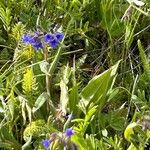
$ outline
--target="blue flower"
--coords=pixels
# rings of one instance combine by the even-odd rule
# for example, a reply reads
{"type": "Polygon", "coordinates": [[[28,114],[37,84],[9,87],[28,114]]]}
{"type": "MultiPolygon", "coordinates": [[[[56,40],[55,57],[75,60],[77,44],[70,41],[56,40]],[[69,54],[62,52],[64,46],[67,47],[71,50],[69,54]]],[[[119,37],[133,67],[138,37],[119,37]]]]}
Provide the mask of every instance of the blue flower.
{"type": "Polygon", "coordinates": [[[46,139],[42,141],[42,143],[45,149],[49,149],[50,145],[50,141],[47,139],[46,139]]]}
{"type": "Polygon", "coordinates": [[[59,32],[55,33],[55,36],[59,42],[61,42],[64,36],[64,33],[60,33],[59,32]]]}
{"type": "Polygon", "coordinates": [[[55,48],[58,46],[59,42],[61,42],[64,36],[64,34],[62,33],[56,32],[58,33],[53,34],[49,33],[44,36],[44,41],[49,43],[50,47],[55,48]]]}
{"type": "Polygon", "coordinates": [[[37,49],[42,49],[44,47],[41,41],[37,41],[33,43],[32,42],[32,46],[37,49]]]}
{"type": "Polygon", "coordinates": [[[23,42],[26,43],[30,44],[32,40],[32,36],[28,35],[24,35],[22,39],[23,42]]]}
{"type": "Polygon", "coordinates": [[[49,42],[53,40],[54,39],[54,35],[52,34],[46,34],[44,37],[44,41],[47,42],[49,42]]]}
{"type": "Polygon", "coordinates": [[[27,34],[23,36],[22,41],[25,43],[30,44],[36,49],[40,49],[41,48],[42,49],[44,47],[40,39],[41,38],[39,38],[37,33],[34,34],[36,35],[27,35],[27,34]]]}
{"type": "Polygon", "coordinates": [[[29,41],[30,44],[35,44],[37,41],[36,37],[32,36],[29,41]]]}
{"type": "Polygon", "coordinates": [[[57,32],[53,34],[49,33],[43,36],[43,35],[42,31],[40,34],[40,32],[36,32],[34,35],[30,35],[26,34],[23,36],[22,41],[25,43],[30,44],[36,49],[40,49],[44,48],[43,43],[41,41],[41,37],[44,38],[44,40],[45,42],[49,43],[50,47],[52,48],[56,48],[58,46],[59,42],[61,42],[64,36],[64,34],[62,33],[57,32]]]}
{"type": "Polygon", "coordinates": [[[56,48],[58,46],[58,42],[60,42],[55,38],[51,41],[49,41],[49,43],[52,48],[56,48]]]}
{"type": "Polygon", "coordinates": [[[74,135],[74,130],[73,132],[72,128],[67,128],[69,129],[66,129],[65,133],[67,137],[72,137],[70,136],[74,135]]]}

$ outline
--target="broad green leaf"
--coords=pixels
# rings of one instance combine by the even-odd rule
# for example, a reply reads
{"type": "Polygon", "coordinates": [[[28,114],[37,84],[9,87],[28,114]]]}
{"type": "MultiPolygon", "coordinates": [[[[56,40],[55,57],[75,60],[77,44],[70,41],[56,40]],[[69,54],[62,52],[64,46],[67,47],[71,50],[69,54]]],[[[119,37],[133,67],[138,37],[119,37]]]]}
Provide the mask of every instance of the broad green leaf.
{"type": "Polygon", "coordinates": [[[78,86],[76,82],[75,84],[72,88],[69,96],[69,104],[70,112],[78,113],[76,112],[77,108],[76,105],[77,105],[79,100],[78,95],[78,86]]]}
{"type": "Polygon", "coordinates": [[[32,112],[34,113],[39,109],[40,109],[45,102],[49,97],[45,91],[44,93],[43,93],[39,96],[35,102],[33,109],[32,107],[32,112]]]}
{"type": "Polygon", "coordinates": [[[124,129],[125,119],[126,118],[120,117],[114,116],[114,117],[110,119],[110,126],[114,129],[120,131],[122,131],[124,129]]]}
{"type": "Polygon", "coordinates": [[[114,83],[114,81],[113,81],[115,78],[118,66],[120,61],[119,60],[116,64],[109,69],[104,72],[103,73],[99,75],[94,77],[88,84],[81,92],[80,97],[81,95],[81,101],[80,101],[82,105],[84,105],[86,107],[90,105],[90,103],[93,103],[94,105],[98,104],[101,109],[104,104],[105,104],[106,100],[106,96],[108,92],[112,87],[114,83]]]}

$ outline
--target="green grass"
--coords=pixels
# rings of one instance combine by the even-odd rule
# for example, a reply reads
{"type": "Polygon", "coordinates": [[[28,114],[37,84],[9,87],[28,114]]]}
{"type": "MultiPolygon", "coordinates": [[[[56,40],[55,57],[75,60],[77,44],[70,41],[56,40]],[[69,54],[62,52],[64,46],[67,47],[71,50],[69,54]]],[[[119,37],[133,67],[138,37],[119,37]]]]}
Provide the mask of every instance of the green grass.
{"type": "Polygon", "coordinates": [[[149,12],[150,4],[148,0],[145,0],[143,6],[139,6],[135,3],[130,3],[130,1],[110,0],[58,0],[54,1],[50,0],[40,0],[36,1],[22,0],[1,0],[0,3],[0,107],[0,149],[30,150],[31,149],[40,150],[44,149],[42,141],[46,139],[51,141],[49,149],[54,150],[59,150],[64,149],[73,150],[77,149],[82,150],[122,150],[126,149],[131,150],[143,150],[150,145],[150,106],[149,97],[150,93],[149,52],[149,27],[150,16],[149,12]],[[55,49],[51,47],[43,40],[43,34],[57,32],[64,32],[64,38],[55,49]],[[23,43],[22,38],[24,34],[34,34],[38,31],[43,33],[35,39],[45,44],[43,49],[37,50],[29,44],[23,43]],[[68,128],[72,128],[74,135],[67,138],[66,131],[68,128]]]}

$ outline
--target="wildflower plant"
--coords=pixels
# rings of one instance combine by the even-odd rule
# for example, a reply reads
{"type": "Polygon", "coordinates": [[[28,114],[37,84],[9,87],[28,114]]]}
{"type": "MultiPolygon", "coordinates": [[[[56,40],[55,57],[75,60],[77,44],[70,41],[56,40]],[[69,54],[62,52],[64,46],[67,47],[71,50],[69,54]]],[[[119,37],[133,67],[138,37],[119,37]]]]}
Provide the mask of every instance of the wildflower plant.
{"type": "MultiPolygon", "coordinates": [[[[57,48],[60,42],[62,42],[62,41],[64,37],[64,33],[60,32],[52,33],[48,33],[44,34],[43,32],[36,32],[32,34],[24,34],[22,38],[22,41],[23,43],[32,45],[33,48],[37,50],[42,50],[44,55],[45,63],[49,64],[48,63],[48,47],[53,48],[57,48]]],[[[49,96],[51,95],[50,92],[50,78],[47,72],[49,71],[47,69],[45,72],[44,70],[44,74],[46,71],[46,89],[49,96]]],[[[56,62],[59,58],[60,57],[56,57],[56,62]]],[[[55,64],[55,63],[51,63],[54,64],[55,64]]],[[[59,51],[58,52],[59,54],[59,51]]],[[[53,69],[53,66],[52,67],[53,69]]]]}
{"type": "Polygon", "coordinates": [[[53,145],[52,148],[54,149],[59,145],[60,145],[65,148],[65,147],[70,148],[75,146],[76,145],[72,142],[71,142],[70,138],[75,134],[74,130],[71,128],[67,128],[65,132],[55,132],[50,134],[49,138],[44,139],[42,142],[42,144],[45,149],[45,150],[49,150],[51,146],[52,145],[53,145]],[[52,143],[57,143],[56,146],[55,148],[55,144],[52,143]]]}
{"type": "Polygon", "coordinates": [[[23,42],[27,44],[31,44],[33,47],[34,48],[38,50],[39,49],[43,49],[46,42],[51,48],[56,48],[58,46],[59,42],[61,42],[64,36],[64,34],[59,32],[53,33],[55,34],[49,33],[48,33],[44,35],[44,34],[42,31],[41,33],[37,32],[36,33],[32,35],[28,34],[23,35],[22,39],[22,43],[23,42]]]}

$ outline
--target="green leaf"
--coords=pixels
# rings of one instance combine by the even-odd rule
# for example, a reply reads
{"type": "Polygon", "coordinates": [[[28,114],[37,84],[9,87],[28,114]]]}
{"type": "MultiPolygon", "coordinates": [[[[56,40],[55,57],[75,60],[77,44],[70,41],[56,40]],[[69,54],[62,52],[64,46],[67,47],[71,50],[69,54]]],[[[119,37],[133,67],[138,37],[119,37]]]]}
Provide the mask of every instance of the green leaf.
{"type": "Polygon", "coordinates": [[[14,110],[15,108],[14,103],[12,99],[9,99],[8,102],[8,106],[10,113],[12,121],[14,117],[14,110]]]}
{"type": "Polygon", "coordinates": [[[30,106],[26,103],[26,108],[28,115],[29,120],[31,123],[32,116],[31,118],[32,114],[32,111],[30,106]]]}
{"type": "Polygon", "coordinates": [[[78,86],[76,82],[75,84],[72,88],[69,96],[69,104],[70,112],[77,113],[76,111],[77,109],[76,105],[77,105],[79,100],[78,91],[78,86]]]}
{"type": "Polygon", "coordinates": [[[35,103],[33,108],[32,109],[33,114],[34,113],[39,109],[40,109],[45,102],[49,97],[46,92],[45,92],[41,94],[37,99],[35,103]]]}
{"type": "Polygon", "coordinates": [[[43,61],[39,64],[40,66],[41,71],[47,75],[50,75],[48,72],[49,63],[45,61],[43,61]]]}
{"type": "Polygon", "coordinates": [[[115,116],[117,117],[115,117],[114,115],[114,117],[110,119],[110,126],[114,129],[120,131],[124,129],[125,119],[126,118],[120,117],[115,116]]]}
{"type": "Polygon", "coordinates": [[[4,148],[9,149],[11,148],[11,144],[8,143],[3,141],[0,141],[0,148],[4,148]]]}
{"type": "Polygon", "coordinates": [[[0,19],[3,23],[4,28],[7,32],[10,28],[10,26],[9,26],[12,18],[11,14],[11,10],[9,8],[3,9],[1,6],[0,11],[0,19]]]}
{"type": "Polygon", "coordinates": [[[67,108],[69,101],[68,90],[68,86],[67,85],[69,81],[70,71],[70,69],[68,65],[67,65],[64,70],[63,73],[63,77],[61,81],[60,82],[61,93],[60,98],[60,106],[63,113],[66,114],[67,112],[67,108]]]}
{"type": "Polygon", "coordinates": [[[0,148],[2,146],[6,147],[4,146],[8,146],[7,149],[9,146],[10,144],[11,148],[17,149],[21,149],[21,146],[18,142],[13,135],[14,134],[10,131],[9,130],[7,127],[4,126],[0,128],[0,148]],[[3,141],[3,143],[1,146],[1,141],[3,141]]]}
{"type": "Polygon", "coordinates": [[[79,135],[74,135],[73,137],[72,135],[71,141],[75,142],[79,147],[77,147],[81,150],[87,150],[87,147],[85,139],[81,136],[79,135]]]}
{"type": "Polygon", "coordinates": [[[149,61],[145,52],[145,50],[142,45],[140,40],[138,40],[138,47],[140,54],[141,60],[143,64],[144,70],[146,74],[146,78],[150,81],[150,68],[149,61]]]}
{"type": "Polygon", "coordinates": [[[89,124],[93,118],[95,113],[97,110],[97,106],[92,106],[94,107],[90,108],[89,109],[85,116],[84,122],[81,132],[84,136],[84,134],[89,124]]]}
{"type": "Polygon", "coordinates": [[[88,150],[96,150],[96,141],[93,135],[87,135],[86,133],[86,142],[88,146],[88,150]]]}
{"type": "Polygon", "coordinates": [[[23,97],[19,95],[18,98],[21,104],[21,112],[23,119],[23,125],[25,125],[26,121],[26,106],[25,108],[27,100],[28,99],[26,99],[23,97]]]}
{"type": "Polygon", "coordinates": [[[133,130],[138,124],[136,122],[132,122],[134,123],[129,124],[126,128],[124,132],[124,136],[126,140],[130,141],[131,139],[131,135],[135,134],[134,133],[134,130],[133,130]]]}
{"type": "Polygon", "coordinates": [[[86,114],[84,122],[87,123],[85,122],[89,122],[92,117],[97,110],[97,106],[93,106],[93,107],[89,109],[89,110],[86,114]]]}
{"type": "Polygon", "coordinates": [[[116,64],[109,69],[104,72],[103,73],[99,75],[94,77],[83,90],[82,90],[80,95],[82,99],[81,99],[80,103],[86,107],[88,107],[92,102],[95,106],[96,105],[98,104],[100,108],[102,108],[106,101],[106,96],[108,92],[112,87],[114,83],[114,81],[113,81],[115,78],[118,66],[120,62],[119,60],[116,64]]]}

